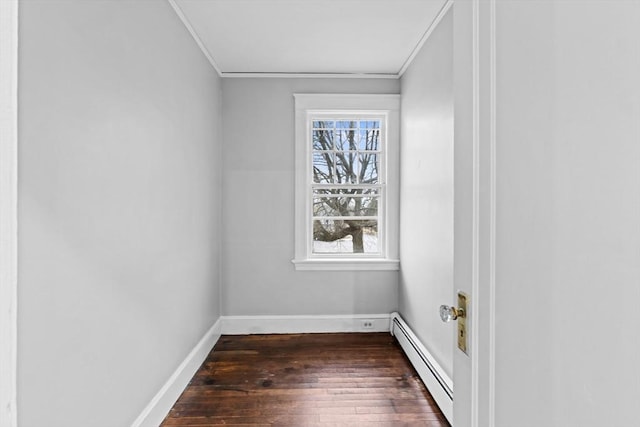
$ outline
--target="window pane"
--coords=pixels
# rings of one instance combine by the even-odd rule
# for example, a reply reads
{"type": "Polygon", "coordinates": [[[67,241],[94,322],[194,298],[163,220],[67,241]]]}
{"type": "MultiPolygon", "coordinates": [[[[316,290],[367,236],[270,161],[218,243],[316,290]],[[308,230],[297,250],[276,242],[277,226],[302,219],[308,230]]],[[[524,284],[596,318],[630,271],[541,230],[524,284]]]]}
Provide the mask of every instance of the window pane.
{"type": "Polygon", "coordinates": [[[379,129],[380,127],[380,120],[370,120],[366,121],[360,121],[359,123],[359,127],[365,129],[379,129]]]}
{"type": "Polygon", "coordinates": [[[335,122],[336,126],[336,128],[341,129],[353,129],[358,127],[358,122],[354,120],[341,120],[335,122]]]}
{"type": "Polygon", "coordinates": [[[336,178],[335,183],[348,184],[357,184],[358,158],[358,154],[355,152],[340,152],[336,154],[336,161],[335,174],[336,178]]]}
{"type": "Polygon", "coordinates": [[[316,183],[333,183],[335,172],[335,165],[334,158],[332,153],[317,153],[317,152],[313,154],[313,181],[316,183]]]}
{"type": "Polygon", "coordinates": [[[313,139],[313,150],[333,150],[333,141],[334,137],[333,135],[333,131],[329,130],[323,130],[319,129],[313,131],[312,135],[313,139]]]}
{"type": "Polygon", "coordinates": [[[313,253],[379,253],[378,241],[377,221],[373,220],[357,220],[353,221],[333,220],[317,220],[313,222],[313,253]]]}
{"type": "Polygon", "coordinates": [[[334,121],[333,121],[314,120],[312,124],[313,128],[329,129],[334,127],[334,121]]]}
{"type": "Polygon", "coordinates": [[[380,131],[371,129],[360,129],[359,133],[358,148],[361,151],[376,151],[380,150],[380,131]]]}
{"type": "Polygon", "coordinates": [[[350,196],[344,197],[326,196],[324,197],[314,197],[313,204],[313,215],[316,216],[377,216],[378,212],[378,197],[372,197],[350,196]]]}
{"type": "Polygon", "coordinates": [[[344,129],[340,130],[336,130],[335,137],[335,146],[336,150],[344,151],[353,150],[357,150],[358,146],[357,138],[358,134],[357,129],[344,129]]]}
{"type": "Polygon", "coordinates": [[[365,184],[378,184],[378,179],[379,163],[378,154],[360,154],[360,164],[359,175],[360,183],[365,184]]]}

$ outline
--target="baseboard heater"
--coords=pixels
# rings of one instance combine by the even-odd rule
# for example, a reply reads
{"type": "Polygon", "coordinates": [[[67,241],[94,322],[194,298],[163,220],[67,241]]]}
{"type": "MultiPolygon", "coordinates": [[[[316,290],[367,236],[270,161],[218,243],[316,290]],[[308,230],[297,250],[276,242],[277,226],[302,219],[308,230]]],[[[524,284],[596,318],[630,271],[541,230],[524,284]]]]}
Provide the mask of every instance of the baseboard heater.
{"type": "Polygon", "coordinates": [[[449,422],[452,423],[453,405],[453,381],[446,373],[429,352],[398,313],[392,313],[390,329],[391,334],[395,336],[406,355],[414,367],[426,387],[449,422]]]}

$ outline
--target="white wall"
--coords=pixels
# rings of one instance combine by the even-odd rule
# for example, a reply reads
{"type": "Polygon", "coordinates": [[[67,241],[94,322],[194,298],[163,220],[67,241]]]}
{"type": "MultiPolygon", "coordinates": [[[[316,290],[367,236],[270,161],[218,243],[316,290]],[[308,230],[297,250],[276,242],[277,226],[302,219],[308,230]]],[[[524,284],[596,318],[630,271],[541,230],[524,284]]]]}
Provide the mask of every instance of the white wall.
{"type": "Polygon", "coordinates": [[[448,374],[452,377],[453,324],[444,324],[439,317],[439,305],[454,303],[453,282],[453,21],[453,11],[449,9],[401,79],[402,108],[401,179],[401,229],[400,233],[401,265],[399,296],[399,310],[404,319],[448,374]]]}
{"type": "Polygon", "coordinates": [[[295,271],[291,261],[294,256],[294,93],[399,93],[398,80],[354,79],[268,79],[227,79],[223,81],[224,158],[223,175],[223,306],[225,315],[302,315],[390,313],[397,306],[397,272],[319,272],[295,271]]]}
{"type": "Polygon", "coordinates": [[[497,152],[496,389],[496,426],[594,427],[599,426],[626,427],[638,424],[637,406],[640,395],[640,347],[637,340],[640,312],[636,306],[640,296],[640,84],[640,2],[635,1],[583,2],[497,2],[497,152]]]}
{"type": "Polygon", "coordinates": [[[22,1],[20,5],[19,182],[19,341],[18,392],[19,424],[24,427],[129,426],[219,315],[220,81],[166,1],[74,1],[22,1]]]}

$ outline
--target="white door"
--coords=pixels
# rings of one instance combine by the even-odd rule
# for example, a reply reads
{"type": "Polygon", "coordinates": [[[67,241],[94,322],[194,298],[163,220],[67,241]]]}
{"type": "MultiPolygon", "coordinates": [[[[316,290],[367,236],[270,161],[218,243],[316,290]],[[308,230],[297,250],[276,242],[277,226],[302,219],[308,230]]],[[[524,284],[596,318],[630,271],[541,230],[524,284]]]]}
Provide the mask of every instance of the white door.
{"type": "MultiPolygon", "coordinates": [[[[468,355],[454,350],[454,427],[584,427],[637,425],[637,404],[640,393],[640,346],[637,339],[640,311],[635,308],[640,297],[640,56],[640,1],[530,1],[454,0],[454,93],[455,139],[454,286],[469,295],[468,326],[468,355]]],[[[455,305],[455,295],[443,304],[455,305]]]]}

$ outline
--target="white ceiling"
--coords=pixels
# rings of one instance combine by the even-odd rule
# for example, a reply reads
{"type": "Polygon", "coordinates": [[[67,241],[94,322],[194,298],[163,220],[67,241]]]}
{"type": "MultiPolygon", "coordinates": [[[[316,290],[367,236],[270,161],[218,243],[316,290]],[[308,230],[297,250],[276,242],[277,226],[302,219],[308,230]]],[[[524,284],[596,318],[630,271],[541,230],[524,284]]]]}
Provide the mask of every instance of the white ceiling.
{"type": "Polygon", "coordinates": [[[447,0],[169,0],[221,75],[239,75],[245,73],[326,74],[372,74],[398,76],[407,64],[443,8],[447,0]]]}

